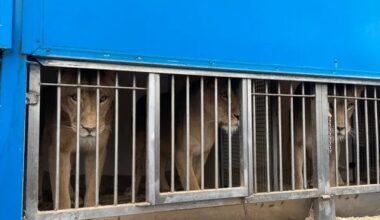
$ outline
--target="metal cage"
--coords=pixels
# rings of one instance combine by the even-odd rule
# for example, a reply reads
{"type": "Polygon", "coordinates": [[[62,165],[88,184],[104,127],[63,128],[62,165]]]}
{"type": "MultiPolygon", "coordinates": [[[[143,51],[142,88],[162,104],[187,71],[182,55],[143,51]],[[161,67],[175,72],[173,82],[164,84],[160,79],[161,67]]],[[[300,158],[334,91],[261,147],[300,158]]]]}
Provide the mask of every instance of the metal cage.
{"type": "MultiPolygon", "coordinates": [[[[364,95],[359,95],[359,85],[352,87],[353,80],[332,80],[308,77],[292,77],[283,75],[251,74],[169,68],[53,60],[40,60],[41,64],[29,64],[28,117],[25,198],[25,211],[27,219],[75,218],[80,219],[127,215],[160,211],[236,204],[303,199],[313,199],[315,215],[321,219],[335,217],[335,203],[331,196],[380,192],[379,177],[378,117],[376,81],[361,81],[364,95]],[[86,197],[81,176],[82,119],[73,120],[77,125],[74,130],[75,150],[73,154],[72,180],[74,200],[67,208],[60,208],[60,193],[52,194],[52,206],[45,210],[38,205],[41,178],[38,171],[43,169],[41,151],[44,121],[41,111],[54,112],[55,140],[51,147],[55,149],[53,157],[60,158],[61,120],[65,113],[62,109],[62,99],[65,89],[70,88],[77,119],[82,114],[81,95],[91,90],[95,101],[96,122],[93,130],[95,159],[95,178],[94,203],[87,207],[81,203],[81,197],[86,197]],[[99,121],[104,90],[112,90],[113,108],[110,124],[110,138],[106,147],[111,147],[111,171],[108,191],[102,188],[102,162],[98,160],[101,153],[99,144],[101,128],[99,121]],[[352,124],[353,136],[349,132],[343,133],[344,144],[338,144],[338,128],[340,108],[343,108],[345,128],[352,124]],[[62,82],[66,69],[74,71],[74,81],[62,82]],[[199,178],[192,182],[192,163],[198,163],[199,178]],[[338,176],[330,177],[332,169],[345,176],[345,184],[340,186],[338,176]],[[209,150],[208,157],[201,153],[198,160],[190,159],[194,149],[201,152],[209,150]],[[103,74],[116,74],[111,84],[103,84],[103,74]],[[54,106],[43,106],[45,96],[54,96],[54,106]],[[178,171],[180,153],[184,153],[184,172],[178,171]],[[84,76],[90,74],[94,83],[85,83],[84,76]],[[142,159],[138,157],[141,146],[145,146],[142,159]],[[43,87],[51,87],[56,92],[44,92],[43,87]],[[163,177],[167,180],[169,188],[163,189],[163,177]],[[227,124],[221,124],[220,117],[227,117],[227,124]],[[205,135],[212,136],[211,142],[205,142],[205,135]],[[125,150],[122,138],[129,139],[125,150]],[[232,117],[237,117],[238,125],[232,123],[232,117]],[[123,169],[126,165],[128,171],[123,178],[123,169]],[[190,151],[191,143],[197,143],[195,148],[190,151]],[[135,183],[143,180],[145,175],[145,184],[135,183]],[[205,112],[205,105],[212,107],[205,112]],[[239,130],[234,134],[232,126],[239,130]],[[164,155],[167,163],[161,161],[164,155]],[[194,182],[198,184],[198,188],[194,188],[194,182]],[[355,91],[354,95],[346,91],[355,91]],[[327,207],[333,212],[326,212],[327,207]]],[[[60,189],[60,175],[55,175],[50,182],[53,187],[60,189]]],[[[53,172],[60,173],[60,161],[55,159],[53,172]]]]}

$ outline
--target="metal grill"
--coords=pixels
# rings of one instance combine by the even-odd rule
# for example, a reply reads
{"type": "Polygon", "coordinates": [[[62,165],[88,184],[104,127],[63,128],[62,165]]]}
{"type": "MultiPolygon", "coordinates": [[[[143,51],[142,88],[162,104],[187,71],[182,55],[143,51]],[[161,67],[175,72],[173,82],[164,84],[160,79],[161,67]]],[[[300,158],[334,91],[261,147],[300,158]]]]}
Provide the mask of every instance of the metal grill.
{"type": "MultiPolygon", "coordinates": [[[[229,158],[228,143],[229,145],[228,138],[228,134],[223,131],[220,128],[219,132],[220,136],[220,143],[222,151],[221,154],[222,154],[220,158],[221,169],[221,182],[223,183],[223,187],[228,187],[229,183],[229,158]]],[[[240,157],[241,159],[239,147],[240,145],[240,140],[239,131],[236,131],[232,136],[232,175],[233,173],[232,180],[232,186],[239,186],[240,184],[240,157]]]]}
{"type": "MultiPolygon", "coordinates": [[[[316,207],[335,208],[331,195],[340,195],[379,192],[379,166],[377,90],[374,86],[353,86],[344,81],[333,84],[320,78],[298,78],[280,75],[232,73],[109,64],[101,64],[71,61],[43,60],[44,67],[34,63],[29,66],[28,117],[25,205],[26,218],[35,219],[74,218],[83,219],[136,214],[160,211],[248,203],[302,199],[313,199],[316,207]],[[339,134],[343,116],[344,128],[351,124],[355,132],[339,134]],[[61,149],[69,139],[73,143],[69,157],[61,157],[68,152],[61,149]],[[84,116],[86,111],[93,112],[87,120],[93,123],[86,126],[84,116]],[[109,101],[109,114],[105,116],[104,105],[109,101]],[[93,172],[83,169],[90,164],[93,172]],[[92,105],[85,96],[93,98],[92,105]],[[61,168],[65,161],[69,168],[61,168]],[[339,184],[341,173],[344,184],[339,184]],[[66,106],[72,106],[70,115],[66,106]],[[67,137],[68,128],[72,138],[67,137]],[[337,142],[344,138],[344,143],[337,142]]],[[[320,209],[315,211],[320,219],[335,213],[325,213],[320,209]]]]}
{"type": "Polygon", "coordinates": [[[332,84],[329,89],[330,109],[335,118],[341,114],[341,123],[339,126],[339,120],[334,120],[332,133],[335,146],[340,145],[334,148],[335,164],[334,168],[336,173],[343,174],[340,181],[339,175],[335,176],[335,181],[339,182],[338,186],[362,185],[366,185],[375,183],[379,184],[379,171],[378,128],[377,91],[376,87],[370,86],[359,86],[336,84],[332,84]],[[346,129],[351,127],[351,130],[346,129]]]}
{"type": "Polygon", "coordinates": [[[295,190],[297,185],[296,180],[296,175],[297,166],[300,174],[298,181],[299,189],[308,189],[307,182],[308,176],[307,169],[306,150],[306,139],[310,140],[315,139],[314,134],[307,134],[305,125],[314,126],[311,120],[314,116],[314,112],[310,111],[310,107],[305,107],[305,102],[310,106],[315,96],[312,90],[312,85],[309,85],[306,92],[303,82],[296,91],[294,83],[269,81],[252,81],[252,93],[253,159],[253,192],[258,193],[289,190],[295,190]],[[295,154],[300,154],[300,160],[296,161],[295,154]],[[283,120],[289,117],[289,125],[283,120]],[[305,116],[309,120],[306,122],[305,116]],[[289,103],[286,107],[285,102],[289,103]],[[288,166],[290,169],[283,168],[288,166]]]}
{"type": "MultiPolygon", "coordinates": [[[[133,207],[155,204],[205,200],[221,198],[231,198],[245,195],[247,186],[244,182],[245,149],[240,144],[240,135],[234,132],[240,129],[239,121],[241,108],[240,81],[225,77],[183,76],[164,74],[135,73],[130,71],[118,71],[99,69],[54,67],[47,68],[31,64],[30,71],[29,93],[37,102],[29,106],[29,132],[27,176],[27,215],[31,217],[46,218],[53,217],[58,211],[68,216],[77,215],[87,218],[80,208],[87,207],[117,207],[123,204],[133,207]],[[223,178],[229,180],[227,185],[222,184],[221,174],[222,166],[219,157],[221,151],[225,153],[227,161],[227,172],[223,172],[223,178]],[[206,173],[205,164],[213,156],[214,168],[206,173]],[[218,144],[218,138],[221,133],[224,137],[222,144],[218,144]],[[242,158],[237,159],[231,155],[236,155],[242,158]],[[212,148],[214,153],[210,155],[212,148]]],[[[106,216],[111,214],[106,210],[106,216]]]]}

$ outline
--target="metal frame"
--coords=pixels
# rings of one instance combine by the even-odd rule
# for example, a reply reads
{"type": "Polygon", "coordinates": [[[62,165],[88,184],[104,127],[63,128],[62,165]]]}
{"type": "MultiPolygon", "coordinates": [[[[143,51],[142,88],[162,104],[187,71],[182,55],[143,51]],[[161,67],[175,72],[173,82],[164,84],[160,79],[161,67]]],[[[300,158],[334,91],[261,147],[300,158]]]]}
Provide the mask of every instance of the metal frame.
{"type": "MultiPolygon", "coordinates": [[[[343,187],[329,187],[328,167],[329,153],[323,146],[328,146],[328,130],[326,121],[328,113],[328,107],[327,82],[332,82],[380,85],[380,81],[360,81],[348,79],[333,79],[277,75],[237,73],[195,70],[189,69],[177,69],[161,67],[149,67],[126,65],[78,62],[74,61],[40,60],[43,65],[59,67],[68,67],[98,69],[108,69],[120,71],[149,72],[148,83],[147,133],[147,145],[148,149],[147,154],[147,202],[130,204],[110,205],[95,207],[41,212],[37,210],[38,179],[31,177],[38,166],[38,151],[33,151],[28,147],[28,156],[33,155],[34,160],[27,160],[26,205],[26,218],[31,219],[72,218],[79,219],[147,213],[152,212],[216,206],[298,199],[314,199],[315,219],[335,219],[335,203],[331,196],[380,192],[380,185],[367,185],[343,187]],[[160,193],[159,188],[159,151],[159,136],[160,114],[159,110],[160,102],[160,74],[174,74],[189,75],[217,76],[242,78],[240,89],[241,95],[241,135],[242,151],[241,158],[244,162],[241,168],[243,178],[241,187],[228,188],[204,189],[200,191],[169,192],[160,193]],[[255,161],[253,152],[255,144],[254,129],[251,122],[255,120],[255,116],[251,114],[255,107],[255,101],[250,94],[256,94],[251,79],[282,80],[290,80],[299,81],[303,80],[316,81],[315,88],[315,96],[302,95],[299,97],[315,97],[315,121],[316,147],[314,157],[313,171],[316,175],[315,181],[317,188],[313,189],[283,191],[280,185],[280,191],[261,193],[257,193],[254,182],[257,180],[253,174],[255,161]]],[[[39,102],[29,106],[28,136],[33,138],[28,138],[28,146],[38,146],[39,129],[39,120],[31,116],[39,114],[39,102]]],[[[30,64],[30,94],[39,94],[39,87],[38,83],[40,71],[38,64],[30,64]]],[[[280,100],[281,94],[276,97],[280,100]]],[[[116,84],[115,89],[120,87],[116,84]]]]}
{"type": "Polygon", "coordinates": [[[39,147],[40,126],[40,122],[39,117],[34,117],[40,115],[40,103],[39,99],[40,89],[40,67],[36,64],[31,64],[29,72],[29,94],[33,95],[36,100],[33,105],[29,105],[28,112],[29,117],[28,120],[28,145],[27,149],[26,174],[26,182],[25,195],[26,201],[25,210],[26,208],[25,214],[28,219],[35,219],[38,212],[38,177],[38,173],[36,174],[35,170],[39,170],[39,147]],[[29,147],[31,146],[38,146],[36,147],[29,147]],[[30,138],[35,137],[37,138],[30,138]]]}
{"type": "Polygon", "coordinates": [[[323,83],[343,83],[361,85],[380,85],[380,80],[362,78],[334,77],[333,75],[320,77],[316,76],[310,76],[290,73],[286,74],[282,74],[277,72],[268,72],[246,71],[229,71],[205,69],[193,68],[184,68],[168,67],[156,65],[141,65],[131,64],[109,63],[104,63],[85,61],[61,60],[55,59],[37,58],[40,63],[45,66],[55,66],[77,68],[102,69],[116,70],[120,71],[145,72],[169,74],[174,73],[180,75],[193,75],[197,76],[201,75],[205,76],[228,77],[252,79],[275,80],[286,80],[298,82],[309,81],[323,83]]]}
{"type": "Polygon", "coordinates": [[[328,112],[329,108],[327,96],[327,85],[317,83],[315,86],[315,95],[316,93],[315,102],[315,120],[312,120],[312,123],[315,122],[315,126],[314,126],[316,138],[316,142],[314,152],[313,164],[314,182],[318,188],[319,194],[320,192],[320,197],[314,200],[315,219],[335,219],[335,203],[332,199],[330,195],[329,166],[329,148],[325,146],[329,146],[328,142],[329,138],[328,129],[328,123],[325,122],[328,118],[328,112]]]}

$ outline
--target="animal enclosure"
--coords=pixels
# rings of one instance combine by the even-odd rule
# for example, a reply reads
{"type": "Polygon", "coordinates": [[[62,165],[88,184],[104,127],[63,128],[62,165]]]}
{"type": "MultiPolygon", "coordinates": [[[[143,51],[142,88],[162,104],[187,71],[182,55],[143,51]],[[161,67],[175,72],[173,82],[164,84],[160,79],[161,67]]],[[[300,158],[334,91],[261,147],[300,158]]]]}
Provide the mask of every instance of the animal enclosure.
{"type": "Polygon", "coordinates": [[[86,219],[139,214],[143,216],[176,212],[187,213],[197,219],[202,210],[218,209],[233,214],[233,206],[255,218],[303,218],[312,206],[315,219],[332,219],[336,216],[378,215],[379,195],[378,105],[380,70],[379,54],[380,48],[380,2],[376,0],[350,1],[345,0],[325,1],[246,1],[242,0],[228,1],[209,0],[175,1],[130,0],[96,1],[0,0],[0,181],[0,219],[86,219]],[[300,214],[295,217],[290,212],[300,214]]]}
{"type": "Polygon", "coordinates": [[[26,217],[44,219],[73,217],[81,219],[139,214],[157,211],[216,206],[226,204],[270,202],[297,199],[317,199],[326,195],[325,188],[335,196],[351,194],[376,192],[379,187],[378,104],[377,85],[354,85],[348,81],[326,82],[311,78],[300,81],[284,76],[276,76],[236,74],[181,69],[149,68],[135,66],[67,61],[48,61],[29,65],[29,94],[26,190],[26,217]]]}

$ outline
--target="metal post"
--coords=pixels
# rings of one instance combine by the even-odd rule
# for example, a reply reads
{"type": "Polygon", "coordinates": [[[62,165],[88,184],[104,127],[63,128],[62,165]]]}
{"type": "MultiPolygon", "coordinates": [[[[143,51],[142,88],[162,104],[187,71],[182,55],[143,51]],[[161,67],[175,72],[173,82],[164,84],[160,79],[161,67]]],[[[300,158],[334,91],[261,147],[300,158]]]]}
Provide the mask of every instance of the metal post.
{"type": "Polygon", "coordinates": [[[29,93],[35,97],[37,102],[29,105],[28,110],[28,138],[28,145],[27,152],[28,158],[27,162],[26,187],[26,192],[25,196],[26,202],[26,215],[28,219],[34,219],[38,211],[38,185],[39,155],[39,149],[40,123],[39,119],[40,113],[40,103],[39,99],[40,91],[40,69],[39,65],[33,64],[30,66],[29,89],[29,93]]]}
{"type": "Polygon", "coordinates": [[[248,144],[249,138],[248,124],[250,124],[249,116],[248,105],[249,101],[247,101],[251,98],[250,87],[248,90],[248,84],[251,82],[246,79],[241,80],[240,104],[240,108],[241,112],[240,117],[240,133],[239,131],[240,137],[240,173],[241,181],[240,185],[246,187],[248,194],[248,175],[252,176],[252,173],[248,173],[249,168],[248,167],[248,161],[253,159],[248,157],[250,151],[251,153],[251,145],[248,144]]]}
{"type": "Polygon", "coordinates": [[[148,97],[147,110],[147,162],[147,171],[146,169],[147,177],[146,186],[147,192],[146,196],[147,201],[154,205],[157,197],[159,193],[159,185],[160,159],[159,161],[160,144],[159,140],[160,134],[159,126],[160,120],[160,77],[158,74],[150,73],[148,79],[148,92],[147,99],[148,97]]]}
{"type": "Polygon", "coordinates": [[[326,84],[321,84],[317,83],[315,86],[315,102],[312,104],[315,110],[315,114],[311,114],[313,118],[311,123],[315,123],[314,130],[315,128],[316,141],[314,150],[313,155],[313,167],[314,185],[316,185],[319,191],[322,196],[314,200],[314,219],[320,220],[335,219],[335,202],[330,196],[329,168],[329,149],[328,118],[329,105],[328,104],[328,90],[326,84]]]}
{"type": "Polygon", "coordinates": [[[271,121],[271,143],[273,152],[272,153],[273,167],[272,165],[273,179],[273,190],[278,192],[279,188],[279,137],[279,119],[281,110],[278,109],[278,107],[277,103],[278,99],[274,97],[270,100],[270,102],[272,107],[271,116],[272,120],[271,121]]]}
{"type": "Polygon", "coordinates": [[[246,105],[247,111],[247,120],[245,121],[248,121],[247,126],[247,142],[248,154],[247,152],[248,158],[248,166],[247,170],[248,174],[248,194],[251,195],[254,193],[254,178],[253,171],[254,173],[253,164],[253,135],[252,116],[253,112],[252,103],[253,96],[252,95],[252,82],[250,79],[246,79],[247,81],[247,107],[246,105]]]}

